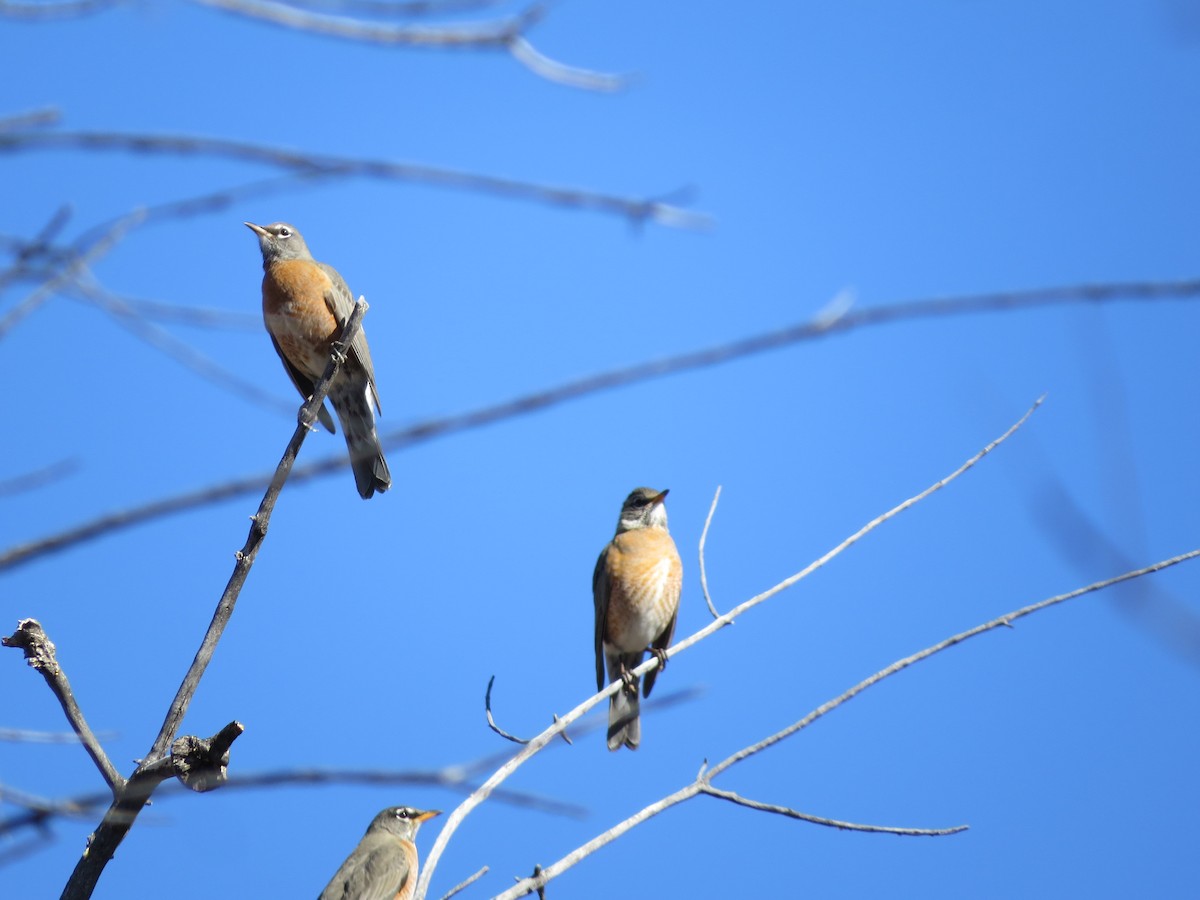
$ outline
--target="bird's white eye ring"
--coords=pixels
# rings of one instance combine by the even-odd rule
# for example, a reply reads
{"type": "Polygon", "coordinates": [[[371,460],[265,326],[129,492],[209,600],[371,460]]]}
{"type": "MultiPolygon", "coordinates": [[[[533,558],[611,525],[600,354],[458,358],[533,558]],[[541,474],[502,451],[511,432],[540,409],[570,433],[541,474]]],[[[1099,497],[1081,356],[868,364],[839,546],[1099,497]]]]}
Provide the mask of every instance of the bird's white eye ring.
{"type": "Polygon", "coordinates": [[[291,232],[287,227],[279,229],[278,236],[285,238],[291,236],[291,232]]]}

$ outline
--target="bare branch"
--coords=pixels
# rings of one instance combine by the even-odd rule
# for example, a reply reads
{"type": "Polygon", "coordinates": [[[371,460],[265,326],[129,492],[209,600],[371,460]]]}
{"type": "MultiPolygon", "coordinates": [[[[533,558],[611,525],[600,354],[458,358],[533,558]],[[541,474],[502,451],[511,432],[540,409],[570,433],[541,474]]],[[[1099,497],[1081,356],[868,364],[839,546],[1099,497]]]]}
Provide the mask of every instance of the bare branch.
{"type": "Polygon", "coordinates": [[[40,20],[78,18],[104,11],[117,5],[121,0],[64,0],[58,2],[23,3],[0,0],[0,17],[29,20],[40,20]]]}
{"type": "Polygon", "coordinates": [[[0,117],[0,131],[4,131],[51,126],[59,123],[62,117],[60,110],[54,107],[46,107],[5,117],[0,117]]]}
{"type": "Polygon", "coordinates": [[[598,92],[617,92],[629,86],[633,80],[632,76],[599,72],[572,66],[554,60],[541,53],[522,35],[516,34],[507,42],[508,50],[515,59],[535,74],[548,80],[571,87],[598,92]]]}
{"type": "MultiPolygon", "coordinates": [[[[735,342],[603,373],[487,407],[421,423],[382,435],[384,448],[396,451],[435,438],[540,411],[587,395],[695,368],[701,368],[793,343],[818,338],[833,329],[841,331],[899,320],[906,315],[917,318],[978,312],[989,309],[1028,308],[1057,303],[1106,302],[1124,299],[1150,300],[1200,298],[1200,278],[1182,281],[1121,283],[1059,287],[1011,294],[988,294],[910,302],[840,317],[819,317],[806,323],[735,342]],[[893,313],[893,309],[907,310],[907,314],[893,313]]],[[[101,535],[149,520],[262,490],[269,476],[262,475],[236,480],[170,497],[142,506],[106,515],[53,535],[0,552],[0,571],[101,535]]],[[[292,475],[293,482],[317,478],[342,469],[349,464],[343,453],[297,468],[292,475]]]]}
{"type": "MultiPolygon", "coordinates": [[[[270,518],[279,495],[289,475],[300,448],[314,423],[334,378],[340,369],[343,355],[335,351],[323,376],[314,388],[312,396],[302,408],[297,426],[255,515],[245,545],[238,553],[234,569],[195,659],[184,680],[149,754],[150,759],[160,757],[173,739],[202,676],[232,614],[242,587],[268,530],[270,518]]],[[[365,300],[360,296],[334,348],[348,346],[360,329],[367,307],[365,300]]]]}
{"type": "Polygon", "coordinates": [[[0,481],[0,497],[9,497],[34,490],[63,479],[78,470],[79,466],[78,460],[72,459],[63,459],[26,473],[0,481]]]}
{"type": "Polygon", "coordinates": [[[488,725],[491,730],[502,737],[517,744],[528,744],[530,740],[519,738],[499,727],[495,722],[491,708],[491,697],[492,689],[495,679],[495,675],[492,675],[489,679],[485,695],[485,708],[488,725]]]}
{"type": "Polygon", "coordinates": [[[451,14],[477,10],[499,5],[503,0],[288,0],[289,6],[382,17],[412,17],[451,14]]]}
{"type": "Polygon", "coordinates": [[[118,297],[103,290],[88,281],[78,279],[73,286],[87,301],[107,314],[118,324],[140,340],[211,383],[250,403],[277,412],[292,412],[296,408],[293,404],[226,369],[161,327],[145,320],[118,297]]]}
{"type": "Polygon", "coordinates": [[[699,560],[700,581],[704,598],[710,612],[715,619],[721,617],[711,599],[707,581],[705,558],[705,548],[707,536],[718,502],[722,488],[718,485],[700,537],[698,550],[699,560]]]}
{"type": "Polygon", "coordinates": [[[748,799],[735,793],[716,788],[710,784],[701,782],[701,792],[755,810],[773,813],[803,821],[834,828],[872,833],[882,833],[906,836],[944,836],[967,831],[969,826],[964,825],[943,829],[925,829],[883,826],[854,823],[810,815],[790,808],[748,799]]]}
{"type": "Polygon", "coordinates": [[[136,211],[117,220],[104,229],[93,244],[84,252],[77,255],[61,271],[47,279],[42,285],[9,312],[0,322],[0,339],[4,336],[23,319],[52,296],[66,284],[72,281],[94,261],[108,253],[124,237],[127,232],[142,221],[142,212],[136,211]]]}
{"type": "Polygon", "coordinates": [[[475,873],[455,886],[442,897],[441,900],[448,900],[464,890],[488,872],[490,867],[484,865],[475,873]]]}
{"type": "Polygon", "coordinates": [[[291,177],[318,178],[359,176],[480,192],[493,195],[540,202],[552,206],[614,214],[635,222],[652,222],[673,227],[704,229],[712,227],[712,217],[655,200],[624,197],[591,191],[504,178],[460,170],[409,163],[308,153],[252,143],[201,137],[109,132],[0,132],[0,152],[20,152],[53,149],[114,150],[122,152],[214,157],[256,162],[292,172],[291,177]]]}
{"type": "Polygon", "coordinates": [[[56,659],[56,649],[39,622],[32,618],[19,621],[17,629],[11,636],[0,638],[2,646],[22,649],[29,665],[41,674],[59,702],[73,730],[115,795],[123,789],[125,781],[113,765],[89,726],[83,713],[74,697],[69,680],[56,659]]]}
{"type": "Polygon", "coordinates": [[[241,730],[240,723],[232,723],[207,742],[188,737],[175,740],[175,736],[217,645],[231,617],[242,588],[268,530],[271,514],[303,441],[311,429],[332,382],[343,362],[345,348],[358,332],[368,304],[360,296],[333,349],[330,361],[310,398],[301,409],[298,424],[256,513],[245,544],[237,556],[234,569],[197,653],[171,705],[151,750],[116,796],[64,889],[63,900],[88,900],[103,871],[140,812],[162,780],[175,775],[185,783],[205,790],[224,780],[225,752],[241,730]]]}
{"type": "MultiPolygon", "coordinates": [[[[78,744],[80,740],[79,736],[72,732],[51,732],[11,728],[0,728],[0,742],[40,744],[78,744]]],[[[99,732],[95,734],[97,739],[114,737],[115,732],[99,732]]],[[[0,801],[4,800],[4,788],[0,784],[0,801]]]]}

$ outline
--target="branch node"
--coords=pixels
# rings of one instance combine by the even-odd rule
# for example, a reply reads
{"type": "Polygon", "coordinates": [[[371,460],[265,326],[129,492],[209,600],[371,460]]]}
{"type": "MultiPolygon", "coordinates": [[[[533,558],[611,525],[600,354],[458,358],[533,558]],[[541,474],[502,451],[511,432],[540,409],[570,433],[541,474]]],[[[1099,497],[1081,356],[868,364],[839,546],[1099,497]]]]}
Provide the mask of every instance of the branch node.
{"type": "Polygon", "coordinates": [[[232,721],[211,738],[202,739],[192,735],[186,735],[174,741],[171,750],[171,766],[173,773],[183,785],[196,792],[205,792],[218,788],[227,781],[230,745],[244,732],[244,727],[240,722],[232,721]]]}
{"type": "Polygon", "coordinates": [[[16,631],[11,635],[0,639],[3,646],[22,649],[29,666],[49,676],[56,676],[61,672],[55,656],[56,647],[46,635],[40,623],[36,619],[28,618],[19,621],[16,631]]]}

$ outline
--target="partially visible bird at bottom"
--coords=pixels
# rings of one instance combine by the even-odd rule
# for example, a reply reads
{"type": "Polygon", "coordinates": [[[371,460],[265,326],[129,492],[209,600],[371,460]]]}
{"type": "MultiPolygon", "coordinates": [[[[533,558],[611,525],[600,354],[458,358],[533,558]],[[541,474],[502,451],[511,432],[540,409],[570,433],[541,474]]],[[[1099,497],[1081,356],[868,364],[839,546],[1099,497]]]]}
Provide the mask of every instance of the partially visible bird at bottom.
{"type": "Polygon", "coordinates": [[[319,900],[410,900],[415,890],[418,868],[418,858],[414,838],[421,823],[440,814],[439,810],[422,811],[411,807],[400,806],[386,808],[376,815],[354,851],[349,855],[320,895],[319,900]]]}
{"type": "MultiPolygon", "coordinates": [[[[314,260],[301,234],[291,224],[279,222],[264,226],[244,222],[258,237],[264,268],[262,291],[264,321],[273,345],[298,392],[307,400],[329,363],[331,347],[353,311],[354,298],[343,277],[331,266],[314,260]]],[[[365,499],[390,488],[391,478],[376,431],[375,414],[380,408],[372,362],[364,330],[359,331],[348,349],[346,361],[330,389],[328,397],[343,427],[358,492],[365,499]]],[[[337,431],[327,409],[322,405],[318,420],[331,432],[337,431]]]]}
{"type": "Polygon", "coordinates": [[[630,492],[622,506],[614,538],[600,553],[593,575],[597,691],[620,679],[624,686],[610,698],[607,745],[612,752],[623,746],[636,750],[640,743],[638,679],[628,673],[642,663],[647,649],[659,658],[659,667],[646,674],[642,694],[648,698],[659,671],[666,666],[665,650],[670,646],[676,623],[682,580],[682,563],[668,528],[664,501],[668,492],[642,487],[630,492]]]}

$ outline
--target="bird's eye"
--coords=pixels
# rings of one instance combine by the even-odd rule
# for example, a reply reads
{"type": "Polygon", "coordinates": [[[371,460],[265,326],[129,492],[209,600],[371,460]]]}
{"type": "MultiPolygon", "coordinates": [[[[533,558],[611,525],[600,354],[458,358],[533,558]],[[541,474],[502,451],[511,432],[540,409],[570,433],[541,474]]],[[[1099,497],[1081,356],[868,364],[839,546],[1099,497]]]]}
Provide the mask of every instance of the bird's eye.
{"type": "Polygon", "coordinates": [[[285,227],[278,230],[278,237],[285,238],[291,236],[291,230],[285,227]]]}
{"type": "Polygon", "coordinates": [[[409,818],[407,809],[401,809],[397,811],[397,816],[400,818],[405,819],[409,818]]]}

